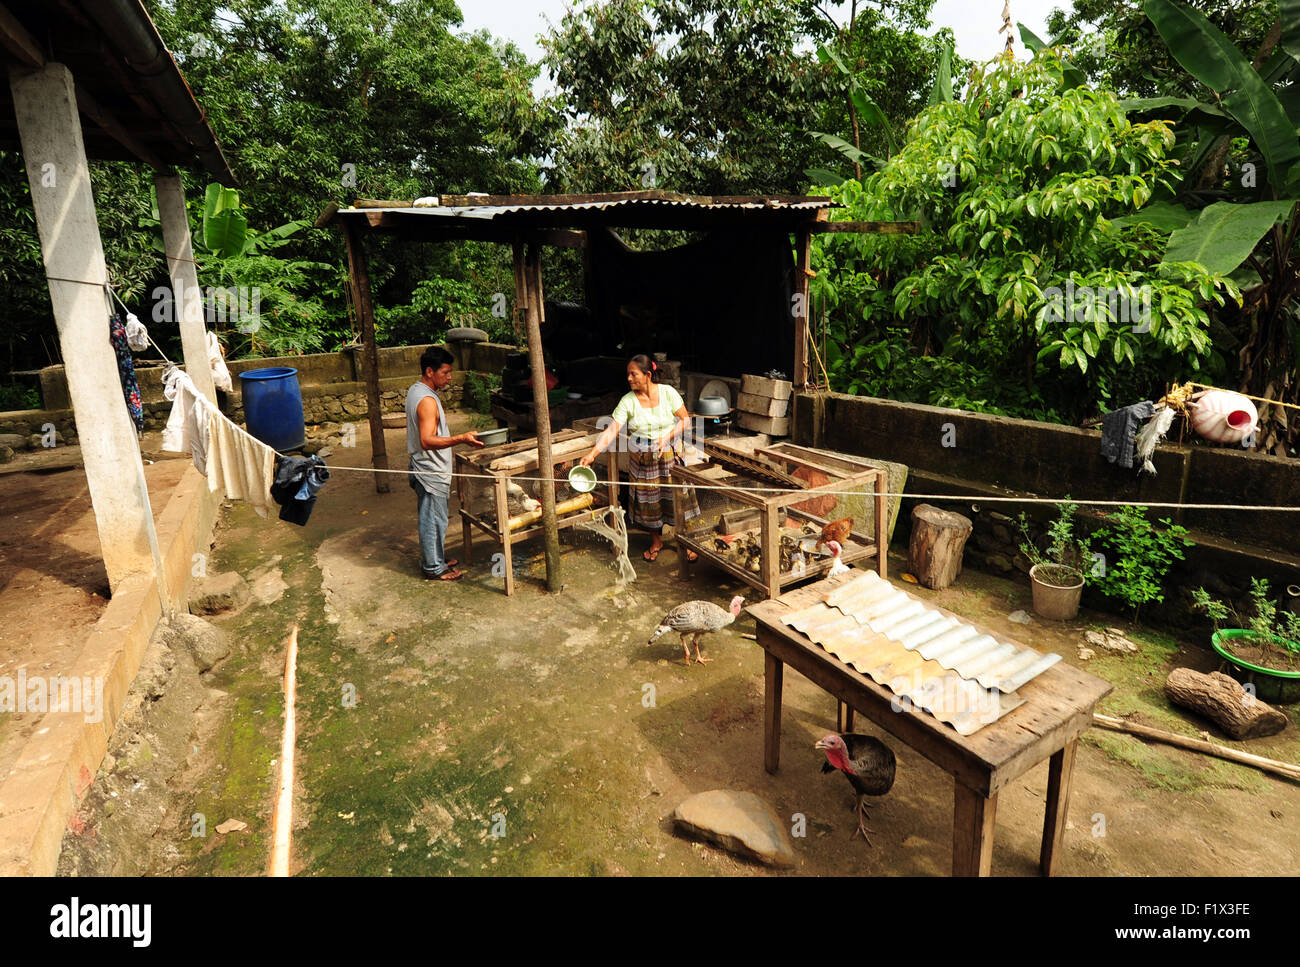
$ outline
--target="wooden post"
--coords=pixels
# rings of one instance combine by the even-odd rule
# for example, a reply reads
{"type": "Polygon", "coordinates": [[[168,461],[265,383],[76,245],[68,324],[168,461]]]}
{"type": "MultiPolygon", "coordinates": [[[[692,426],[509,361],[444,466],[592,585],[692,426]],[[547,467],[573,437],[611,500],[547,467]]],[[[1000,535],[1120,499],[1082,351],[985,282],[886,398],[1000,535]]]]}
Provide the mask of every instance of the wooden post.
{"type": "Polygon", "coordinates": [[[540,266],[540,247],[535,241],[528,245],[524,263],[524,289],[527,294],[526,309],[528,342],[533,381],[534,419],[538,441],[538,475],[541,479],[542,516],[548,591],[559,592],[561,585],[561,572],[554,476],[554,468],[545,363],[540,328],[542,320],[540,266]]]}
{"type": "Polygon", "coordinates": [[[346,229],[346,242],[353,301],[356,308],[361,329],[364,352],[363,366],[366,385],[369,424],[372,443],[372,465],[375,470],[376,493],[388,493],[390,489],[387,473],[381,472],[389,469],[382,418],[382,407],[379,388],[378,361],[369,279],[361,240],[355,227],[350,222],[346,229]]]}
{"type": "Polygon", "coordinates": [[[525,261],[524,246],[522,240],[516,239],[512,246],[513,266],[516,294],[515,306],[512,315],[512,321],[517,335],[521,329],[521,318],[526,321],[527,308],[530,302],[529,289],[525,276],[525,261]]]}
{"type": "Polygon", "coordinates": [[[1078,739],[1072,738],[1061,750],[1053,754],[1050,759],[1043,834],[1040,852],[1040,871],[1047,876],[1054,875],[1058,867],[1067,819],[1076,749],[1078,739]]]}
{"type": "MultiPolygon", "coordinates": [[[[772,655],[770,651],[765,650],[765,667],[764,762],[766,771],[770,774],[775,774],[779,767],[783,678],[784,665],[780,660],[772,655]]],[[[761,624],[758,634],[764,634],[761,624]]]]}
{"type": "Polygon", "coordinates": [[[794,316],[794,345],[793,384],[796,389],[806,388],[808,381],[808,362],[807,355],[808,331],[811,233],[806,230],[801,230],[796,233],[797,260],[795,284],[796,304],[792,308],[794,316]]]}
{"type": "Polygon", "coordinates": [[[501,538],[504,569],[505,590],[508,596],[513,595],[514,585],[512,554],[512,536],[509,526],[507,479],[502,473],[495,478],[494,487],[497,530],[501,538]]]}
{"type": "Polygon", "coordinates": [[[955,780],[954,813],[954,840],[952,873],[954,877],[985,877],[990,876],[997,801],[997,794],[987,797],[955,780]]]}
{"type": "Polygon", "coordinates": [[[888,504],[888,471],[880,467],[875,480],[874,507],[876,525],[875,532],[877,547],[877,571],[880,578],[887,578],[887,561],[889,537],[888,504]]]}

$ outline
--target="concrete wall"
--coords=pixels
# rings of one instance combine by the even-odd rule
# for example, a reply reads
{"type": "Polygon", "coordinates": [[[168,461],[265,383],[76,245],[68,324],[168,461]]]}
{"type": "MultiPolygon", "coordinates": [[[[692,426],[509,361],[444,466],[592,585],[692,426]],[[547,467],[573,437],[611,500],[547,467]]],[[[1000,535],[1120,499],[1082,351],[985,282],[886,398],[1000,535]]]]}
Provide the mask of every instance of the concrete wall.
{"type": "MultiPolygon", "coordinates": [[[[1018,549],[1021,536],[1011,520],[1023,510],[1033,523],[1055,515],[1052,505],[978,504],[978,497],[1024,496],[1125,501],[1129,503],[1220,503],[1300,506],[1300,462],[1200,442],[1164,443],[1155,451],[1156,476],[1120,469],[1100,456],[1100,431],[840,394],[797,394],[794,408],[793,439],[807,445],[903,463],[909,467],[908,493],[974,495],[974,500],[934,502],[970,517],[975,528],[965,550],[967,563],[1002,573],[1029,569],[1018,549]]],[[[1300,582],[1300,513],[1186,510],[1181,508],[1153,511],[1152,517],[1168,518],[1188,528],[1197,545],[1169,575],[1166,604],[1143,612],[1174,624],[1200,623],[1189,611],[1191,589],[1202,585],[1221,597],[1244,598],[1251,575],[1269,579],[1277,593],[1284,584],[1300,582]]],[[[910,510],[919,501],[906,498],[896,542],[910,537],[910,510]]],[[[1080,512],[1086,530],[1106,525],[1101,512],[1080,512]]],[[[1090,588],[1084,602],[1095,607],[1114,607],[1090,588]]]]}

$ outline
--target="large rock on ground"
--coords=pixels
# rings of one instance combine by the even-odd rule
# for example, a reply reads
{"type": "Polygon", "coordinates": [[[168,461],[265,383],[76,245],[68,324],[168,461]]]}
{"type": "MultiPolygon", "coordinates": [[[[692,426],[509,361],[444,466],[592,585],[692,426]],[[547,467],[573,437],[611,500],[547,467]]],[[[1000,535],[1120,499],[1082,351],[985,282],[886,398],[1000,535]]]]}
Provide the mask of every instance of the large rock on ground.
{"type": "Polygon", "coordinates": [[[186,650],[192,657],[199,673],[204,673],[231,653],[231,644],[227,633],[195,615],[177,612],[168,624],[160,625],[163,643],[174,651],[186,650]]]}
{"type": "Polygon", "coordinates": [[[204,578],[195,586],[190,599],[190,612],[195,615],[208,615],[237,610],[245,605],[251,596],[247,583],[242,576],[233,571],[204,578]]]}
{"type": "Polygon", "coordinates": [[[692,795],[678,806],[673,817],[677,826],[689,834],[707,840],[743,857],[757,860],[771,866],[792,867],[795,861],[793,848],[784,825],[771,807],[762,799],[752,793],[718,789],[692,795]]]}

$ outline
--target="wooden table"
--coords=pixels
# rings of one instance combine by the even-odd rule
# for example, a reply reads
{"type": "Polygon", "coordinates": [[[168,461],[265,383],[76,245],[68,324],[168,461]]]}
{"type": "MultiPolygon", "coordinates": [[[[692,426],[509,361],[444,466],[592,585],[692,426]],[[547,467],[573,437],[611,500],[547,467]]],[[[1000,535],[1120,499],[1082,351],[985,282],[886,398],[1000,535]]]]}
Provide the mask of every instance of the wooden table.
{"type": "MultiPolygon", "coordinates": [[[[824,593],[857,575],[850,573],[809,585],[747,608],[757,621],[757,643],[765,650],[765,767],[769,773],[777,772],[779,760],[783,671],[786,664],[954,776],[953,876],[986,876],[990,873],[998,790],[1050,756],[1045,818],[1040,855],[1040,870],[1049,877],[1056,871],[1065,827],[1078,736],[1091,725],[1094,705],[1113,690],[1109,683],[1060,661],[1018,689],[1026,703],[966,738],[925,711],[906,704],[897,712],[891,708],[892,692],[843,663],[801,633],[781,623],[785,614],[816,604],[824,593]]],[[[973,622],[966,622],[984,633],[992,633],[973,622]]]]}

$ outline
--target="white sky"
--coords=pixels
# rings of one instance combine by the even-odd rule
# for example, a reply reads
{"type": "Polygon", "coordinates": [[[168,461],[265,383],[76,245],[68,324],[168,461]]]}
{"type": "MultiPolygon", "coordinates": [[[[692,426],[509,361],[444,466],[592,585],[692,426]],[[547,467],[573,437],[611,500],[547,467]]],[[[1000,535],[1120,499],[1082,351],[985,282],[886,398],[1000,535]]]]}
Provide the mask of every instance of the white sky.
{"type": "MultiPolygon", "coordinates": [[[[545,16],[557,25],[572,0],[459,0],[467,30],[483,28],[497,36],[511,40],[533,61],[541,57],[541,49],[536,40],[537,35],[546,31],[545,16]]],[[[947,25],[952,28],[957,39],[957,49],[961,56],[978,61],[993,57],[1003,50],[1006,34],[998,34],[1004,0],[937,0],[930,14],[934,30],[947,25]]],[[[1049,39],[1045,24],[1048,14],[1056,7],[1068,8],[1071,0],[1010,0],[1012,24],[1023,23],[1045,40],[1049,39]]],[[[847,16],[848,4],[842,1],[838,6],[827,5],[832,14],[847,16]]],[[[1017,30],[1015,38],[1017,55],[1024,54],[1017,30]]],[[[550,89],[549,81],[543,72],[543,88],[550,89]]]]}

